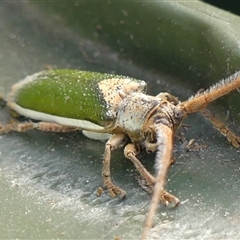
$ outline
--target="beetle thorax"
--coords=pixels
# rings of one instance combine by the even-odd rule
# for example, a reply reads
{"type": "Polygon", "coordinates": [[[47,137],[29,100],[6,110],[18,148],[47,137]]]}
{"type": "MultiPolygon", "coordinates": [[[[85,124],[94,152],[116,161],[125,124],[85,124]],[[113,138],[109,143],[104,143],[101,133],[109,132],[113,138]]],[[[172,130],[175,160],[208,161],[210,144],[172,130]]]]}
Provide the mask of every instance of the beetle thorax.
{"type": "Polygon", "coordinates": [[[122,102],[119,105],[116,124],[123,131],[130,137],[133,142],[141,142],[144,138],[144,128],[143,130],[146,120],[146,119],[149,114],[149,112],[157,106],[158,106],[161,100],[155,97],[146,95],[142,93],[132,93],[124,98],[122,102]]]}
{"type": "Polygon", "coordinates": [[[129,136],[132,142],[143,144],[144,143],[145,147],[148,148],[146,145],[156,143],[156,129],[159,125],[163,124],[171,128],[175,132],[178,127],[183,119],[184,115],[183,111],[177,106],[162,98],[146,95],[142,93],[132,93],[124,98],[119,105],[116,122],[116,126],[119,128],[129,136]]]}

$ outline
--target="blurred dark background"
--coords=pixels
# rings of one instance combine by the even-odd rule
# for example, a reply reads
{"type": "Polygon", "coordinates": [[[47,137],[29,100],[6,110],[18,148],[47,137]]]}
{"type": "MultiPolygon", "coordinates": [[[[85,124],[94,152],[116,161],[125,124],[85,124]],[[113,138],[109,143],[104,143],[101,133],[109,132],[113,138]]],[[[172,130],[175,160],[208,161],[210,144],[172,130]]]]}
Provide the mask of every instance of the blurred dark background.
{"type": "Polygon", "coordinates": [[[238,0],[234,1],[224,0],[226,1],[216,0],[218,1],[214,0],[204,0],[206,1],[202,1],[208,3],[215,6],[231,12],[235,14],[240,15],[240,1],[238,0]]]}

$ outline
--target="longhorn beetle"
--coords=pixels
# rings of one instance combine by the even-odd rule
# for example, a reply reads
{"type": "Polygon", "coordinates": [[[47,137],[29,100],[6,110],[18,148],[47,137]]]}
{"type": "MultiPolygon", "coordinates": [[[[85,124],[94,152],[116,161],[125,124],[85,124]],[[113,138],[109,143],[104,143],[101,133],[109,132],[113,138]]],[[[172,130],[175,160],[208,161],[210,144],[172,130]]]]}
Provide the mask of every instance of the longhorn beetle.
{"type": "Polygon", "coordinates": [[[102,175],[104,184],[112,197],[119,195],[124,198],[127,193],[112,182],[110,170],[111,151],[125,144],[124,153],[125,157],[131,160],[141,175],[153,190],[153,195],[145,222],[141,240],[146,239],[148,231],[152,225],[153,217],[159,203],[167,204],[171,202],[176,205],[180,203],[179,199],[164,190],[166,176],[172,161],[173,136],[184,119],[190,114],[200,111],[224,135],[233,146],[240,147],[240,138],[233,133],[222,122],[217,119],[205,108],[208,104],[240,87],[240,71],[217,83],[204,92],[199,93],[185,101],[181,102],[175,97],[168,93],[160,93],[156,96],[146,95],[146,82],[132,78],[110,74],[105,74],[63,69],[57,69],[40,72],[27,77],[14,85],[6,101],[8,107],[19,114],[36,121],[21,122],[13,121],[5,125],[1,124],[0,129],[1,134],[11,131],[23,132],[32,129],[57,132],[66,132],[82,130],[83,134],[90,138],[97,139],[108,139],[105,146],[102,175]],[[156,152],[156,177],[152,176],[138,160],[137,155],[143,147],[148,152],[156,152]]]}

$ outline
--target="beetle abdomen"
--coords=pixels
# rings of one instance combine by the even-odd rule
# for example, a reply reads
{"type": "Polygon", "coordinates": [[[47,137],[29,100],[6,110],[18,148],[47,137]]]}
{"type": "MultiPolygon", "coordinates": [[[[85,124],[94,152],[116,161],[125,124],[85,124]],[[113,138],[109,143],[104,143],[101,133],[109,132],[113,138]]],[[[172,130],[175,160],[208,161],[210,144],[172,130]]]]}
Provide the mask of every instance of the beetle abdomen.
{"type": "MultiPolygon", "coordinates": [[[[45,115],[55,116],[61,118],[67,118],[75,120],[85,120],[98,125],[104,126],[115,120],[119,102],[122,100],[119,94],[120,90],[128,94],[132,92],[144,92],[146,88],[145,82],[126,77],[109,74],[96,73],[84,71],[70,70],[60,69],[62,70],[55,70],[45,71],[29,76],[13,86],[12,91],[9,97],[9,107],[20,113],[22,115],[32,118],[34,118],[29,112],[33,111],[45,115]],[[24,110],[19,111],[20,108],[24,110]]],[[[40,121],[45,119],[36,119],[40,121]]]]}

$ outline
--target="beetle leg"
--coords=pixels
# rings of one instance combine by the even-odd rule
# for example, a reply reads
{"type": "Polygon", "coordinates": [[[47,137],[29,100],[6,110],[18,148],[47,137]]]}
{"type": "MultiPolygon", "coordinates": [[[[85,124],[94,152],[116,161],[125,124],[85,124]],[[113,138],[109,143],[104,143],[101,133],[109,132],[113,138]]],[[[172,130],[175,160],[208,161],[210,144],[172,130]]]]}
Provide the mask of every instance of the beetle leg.
{"type": "Polygon", "coordinates": [[[126,192],[120,188],[118,187],[112,182],[110,169],[111,151],[112,151],[120,146],[122,146],[121,145],[125,139],[125,135],[123,134],[115,134],[117,135],[113,135],[107,142],[105,146],[104,158],[103,165],[103,169],[102,173],[104,180],[104,186],[106,186],[111,196],[112,197],[116,197],[114,196],[119,195],[123,198],[126,196],[126,192]]]}
{"type": "Polygon", "coordinates": [[[4,125],[0,123],[0,134],[8,133],[8,132],[12,131],[21,132],[25,132],[29,130],[36,129],[37,129],[41,131],[62,132],[66,132],[75,131],[79,129],[75,127],[71,127],[58,124],[54,123],[42,122],[33,123],[35,122],[25,122],[23,123],[15,121],[13,121],[9,123],[4,125]]]}
{"type": "Polygon", "coordinates": [[[54,132],[70,132],[80,130],[78,129],[80,128],[76,127],[67,126],[55,123],[42,122],[38,122],[37,125],[36,129],[41,130],[39,131],[54,132]]]}
{"type": "Polygon", "coordinates": [[[126,145],[124,149],[124,153],[125,157],[131,160],[136,168],[144,179],[145,179],[150,186],[153,186],[155,183],[155,179],[146,169],[138,159],[136,156],[138,153],[139,152],[134,144],[130,143],[131,144],[126,145]]]}
{"type": "MultiPolygon", "coordinates": [[[[136,146],[133,144],[129,144],[125,146],[124,153],[125,157],[131,160],[141,175],[147,182],[150,187],[154,190],[154,186],[156,182],[156,178],[152,176],[142,164],[136,156],[138,152],[136,146]]],[[[166,205],[167,205],[171,202],[174,202],[176,206],[177,205],[179,204],[179,200],[174,196],[166,191],[162,188],[162,189],[159,194],[159,198],[160,202],[166,205]]],[[[172,157],[167,167],[169,167],[173,162],[172,157]]]]}
{"type": "Polygon", "coordinates": [[[205,117],[210,121],[211,121],[215,128],[220,131],[221,134],[226,137],[229,142],[235,147],[237,148],[240,147],[240,137],[234,134],[228,127],[224,125],[224,123],[219,120],[207,109],[203,109],[199,112],[201,112],[204,117],[205,117]]]}
{"type": "Polygon", "coordinates": [[[2,134],[7,133],[11,131],[24,132],[28,130],[36,128],[34,124],[34,123],[29,122],[23,123],[19,123],[15,121],[12,121],[12,122],[2,125],[4,124],[0,123],[0,134],[2,134]]]}
{"type": "Polygon", "coordinates": [[[5,107],[7,102],[2,94],[0,94],[0,106],[1,106],[5,107]]]}

